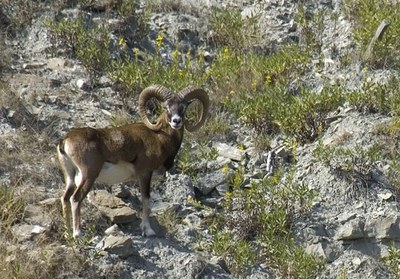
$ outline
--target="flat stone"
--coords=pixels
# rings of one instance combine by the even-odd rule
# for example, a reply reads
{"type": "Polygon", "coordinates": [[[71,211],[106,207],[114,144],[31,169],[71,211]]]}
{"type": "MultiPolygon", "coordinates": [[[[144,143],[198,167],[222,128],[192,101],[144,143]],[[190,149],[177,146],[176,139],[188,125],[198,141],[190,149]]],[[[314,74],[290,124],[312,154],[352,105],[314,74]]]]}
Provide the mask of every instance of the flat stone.
{"type": "Polygon", "coordinates": [[[234,161],[242,161],[246,158],[245,157],[246,152],[235,147],[229,146],[228,144],[222,143],[218,143],[218,142],[213,144],[214,148],[216,148],[218,151],[219,155],[223,157],[228,158],[234,161]]]}
{"type": "Polygon", "coordinates": [[[48,230],[44,227],[39,225],[21,224],[20,225],[16,225],[12,227],[12,230],[14,235],[20,243],[21,242],[31,240],[36,236],[44,233],[48,230]]]}
{"type": "Polygon", "coordinates": [[[53,70],[59,71],[63,71],[64,70],[67,65],[68,67],[68,62],[66,59],[60,58],[54,57],[56,58],[50,58],[47,62],[47,68],[53,70]]]}
{"type": "Polygon", "coordinates": [[[109,193],[105,190],[96,190],[98,191],[93,191],[89,193],[88,198],[89,202],[91,202],[101,213],[103,215],[107,218],[112,222],[116,224],[121,224],[134,222],[137,218],[137,212],[124,203],[121,199],[116,197],[109,193]]]}
{"type": "Polygon", "coordinates": [[[33,62],[31,63],[24,63],[22,67],[24,68],[22,69],[27,69],[27,70],[31,69],[35,69],[40,68],[46,65],[45,63],[41,62],[33,62]]]}

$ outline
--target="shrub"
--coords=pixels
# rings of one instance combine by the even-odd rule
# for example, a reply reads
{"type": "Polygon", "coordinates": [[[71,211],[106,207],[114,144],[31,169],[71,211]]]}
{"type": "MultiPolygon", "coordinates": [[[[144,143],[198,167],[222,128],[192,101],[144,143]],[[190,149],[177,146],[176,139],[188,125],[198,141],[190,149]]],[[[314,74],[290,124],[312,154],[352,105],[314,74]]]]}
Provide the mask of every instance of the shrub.
{"type": "MultiPolygon", "coordinates": [[[[189,85],[195,85],[199,86],[204,85],[206,77],[203,73],[203,66],[204,60],[200,53],[196,59],[193,59],[190,53],[182,54],[176,49],[173,53],[172,62],[170,63],[161,57],[159,49],[156,54],[144,53],[145,57],[143,62],[139,60],[138,54],[138,50],[134,48],[135,58],[131,60],[127,59],[123,61],[117,61],[113,64],[109,74],[112,80],[122,85],[122,89],[127,95],[131,92],[138,92],[139,90],[152,84],[162,84],[172,90],[179,91],[189,85]]],[[[158,44],[158,48],[162,47],[163,37],[160,35],[155,43],[158,44]]]]}
{"type": "Polygon", "coordinates": [[[374,182],[373,175],[377,170],[376,162],[378,162],[383,156],[382,148],[376,143],[368,148],[364,148],[359,145],[347,148],[345,147],[337,147],[326,145],[319,143],[317,147],[313,152],[313,155],[326,166],[330,168],[331,171],[347,181],[350,182],[354,189],[366,189],[373,180],[374,182]]]}
{"type": "Polygon", "coordinates": [[[395,274],[397,278],[400,278],[400,251],[396,246],[394,243],[391,243],[388,250],[388,255],[382,258],[384,264],[395,274]]]}
{"type": "Polygon", "coordinates": [[[323,265],[322,261],[311,255],[307,255],[303,249],[295,244],[291,230],[291,221],[296,213],[309,211],[314,194],[306,185],[293,182],[292,172],[284,176],[282,170],[273,175],[258,182],[254,182],[244,189],[244,170],[239,169],[230,180],[230,190],[226,194],[222,217],[216,221],[214,230],[215,234],[210,245],[212,252],[223,257],[232,271],[236,273],[246,273],[255,262],[267,261],[275,270],[286,278],[315,278],[322,269],[323,265]]]}
{"type": "Polygon", "coordinates": [[[303,88],[298,95],[293,95],[287,92],[286,86],[281,85],[266,88],[262,93],[250,95],[242,93],[235,99],[227,100],[229,107],[234,107],[242,121],[254,128],[258,134],[274,134],[281,132],[287,136],[293,137],[300,142],[303,143],[315,140],[318,136],[325,128],[325,120],[328,113],[334,110],[343,102],[342,91],[340,88],[326,87],[319,94],[303,88]]]}
{"type": "Polygon", "coordinates": [[[238,51],[242,51],[256,44],[261,39],[261,35],[258,22],[260,18],[261,14],[255,14],[247,18],[242,17],[240,10],[236,9],[233,7],[220,8],[213,6],[211,9],[211,13],[209,19],[209,28],[211,31],[208,39],[210,43],[218,48],[226,47],[238,51]]]}
{"type": "Polygon", "coordinates": [[[64,49],[67,53],[67,54],[77,58],[81,62],[88,72],[89,76],[93,79],[97,78],[101,74],[106,73],[111,60],[111,57],[109,49],[110,39],[107,29],[95,25],[89,28],[85,23],[83,17],[79,17],[76,19],[71,20],[67,19],[63,19],[58,22],[47,22],[46,25],[50,35],[50,39],[54,47],[64,49]]]}
{"type": "Polygon", "coordinates": [[[345,2],[344,9],[349,19],[353,21],[356,25],[354,34],[356,39],[361,46],[361,51],[365,52],[379,25],[384,19],[389,20],[390,24],[385,32],[375,44],[372,55],[367,58],[366,62],[373,67],[381,68],[387,66],[398,66],[400,61],[399,58],[400,43],[398,39],[398,31],[400,27],[400,19],[397,12],[400,7],[400,3],[396,1],[362,0],[346,0],[345,2]]]}
{"type": "Polygon", "coordinates": [[[4,185],[0,184],[0,231],[2,236],[8,237],[12,237],[11,227],[22,219],[26,204],[26,200],[21,196],[16,196],[12,188],[4,185]]]}
{"type": "Polygon", "coordinates": [[[352,91],[348,93],[347,99],[350,105],[352,105],[358,110],[362,112],[369,113],[374,113],[389,114],[395,116],[400,116],[400,96],[399,92],[400,90],[399,83],[398,79],[393,77],[385,83],[364,82],[361,89],[352,91]]]}

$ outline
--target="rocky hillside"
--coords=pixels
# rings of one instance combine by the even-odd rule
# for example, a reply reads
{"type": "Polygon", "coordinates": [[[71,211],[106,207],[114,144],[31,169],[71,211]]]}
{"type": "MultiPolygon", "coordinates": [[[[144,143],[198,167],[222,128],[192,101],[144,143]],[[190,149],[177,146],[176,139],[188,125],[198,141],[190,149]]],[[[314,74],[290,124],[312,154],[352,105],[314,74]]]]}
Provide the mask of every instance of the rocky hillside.
{"type": "MultiPolygon", "coordinates": [[[[397,141],[400,136],[397,42],[393,33],[400,20],[394,11],[400,6],[396,3],[377,4],[373,1],[330,0],[298,1],[293,0],[247,1],[112,1],[19,1],[0,3],[1,40],[0,45],[0,278],[316,278],[396,278],[400,276],[399,262],[400,216],[397,211],[400,186],[397,141]],[[172,170],[153,179],[151,196],[152,224],[158,236],[151,238],[143,237],[139,228],[141,207],[139,190],[135,182],[110,186],[97,184],[84,203],[82,215],[84,235],[76,240],[63,222],[60,200],[65,185],[57,164],[55,146],[71,127],[99,127],[118,126],[138,120],[137,97],[142,88],[154,83],[160,83],[176,91],[190,85],[200,86],[209,92],[212,104],[208,121],[197,133],[187,133],[172,170]]],[[[195,103],[189,117],[196,117],[195,103]]]]}

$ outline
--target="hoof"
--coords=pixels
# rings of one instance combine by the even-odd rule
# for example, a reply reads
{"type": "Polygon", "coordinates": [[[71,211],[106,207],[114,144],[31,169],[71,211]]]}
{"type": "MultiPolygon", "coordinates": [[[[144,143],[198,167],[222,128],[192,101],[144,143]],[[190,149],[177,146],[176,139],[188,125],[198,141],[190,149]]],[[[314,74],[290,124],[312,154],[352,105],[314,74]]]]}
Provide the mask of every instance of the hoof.
{"type": "Polygon", "coordinates": [[[143,224],[142,222],[141,226],[142,232],[142,236],[148,237],[152,237],[156,236],[156,234],[152,228],[151,227],[149,223],[145,223],[143,224]]]}

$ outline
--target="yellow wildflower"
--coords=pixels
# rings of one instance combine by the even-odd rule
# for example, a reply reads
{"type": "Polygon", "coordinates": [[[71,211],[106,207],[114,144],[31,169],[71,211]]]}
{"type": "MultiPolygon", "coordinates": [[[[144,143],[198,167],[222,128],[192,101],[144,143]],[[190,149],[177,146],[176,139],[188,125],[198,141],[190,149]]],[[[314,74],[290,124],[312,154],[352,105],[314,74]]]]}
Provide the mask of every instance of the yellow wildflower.
{"type": "Polygon", "coordinates": [[[159,34],[156,39],[156,44],[159,49],[161,47],[163,42],[163,38],[161,34],[159,34]]]}
{"type": "Polygon", "coordinates": [[[122,37],[119,39],[118,45],[119,43],[119,46],[121,46],[125,47],[126,45],[126,39],[122,37]]]}

